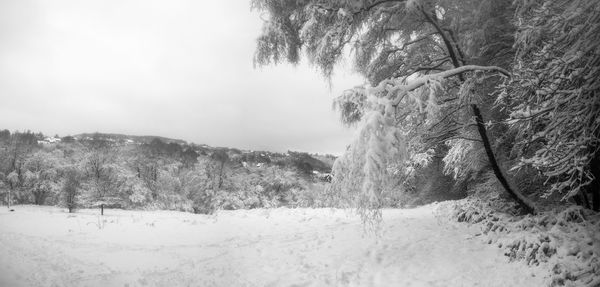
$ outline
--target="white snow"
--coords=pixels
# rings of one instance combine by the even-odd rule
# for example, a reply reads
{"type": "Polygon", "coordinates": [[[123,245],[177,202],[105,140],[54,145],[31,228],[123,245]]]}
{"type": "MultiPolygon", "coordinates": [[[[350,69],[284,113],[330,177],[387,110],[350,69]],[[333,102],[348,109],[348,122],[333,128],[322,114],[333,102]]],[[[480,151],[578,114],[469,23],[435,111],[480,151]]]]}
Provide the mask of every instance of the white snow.
{"type": "Polygon", "coordinates": [[[477,230],[464,225],[453,224],[434,216],[435,204],[414,209],[386,210],[380,236],[365,232],[359,217],[348,211],[331,209],[288,209],[221,211],[212,216],[166,211],[129,211],[106,209],[104,217],[100,217],[97,210],[81,210],[72,215],[56,207],[16,206],[14,212],[8,212],[4,207],[0,212],[0,286],[541,286],[546,285],[545,271],[529,267],[519,262],[509,263],[498,248],[483,243],[473,235],[477,230]]]}

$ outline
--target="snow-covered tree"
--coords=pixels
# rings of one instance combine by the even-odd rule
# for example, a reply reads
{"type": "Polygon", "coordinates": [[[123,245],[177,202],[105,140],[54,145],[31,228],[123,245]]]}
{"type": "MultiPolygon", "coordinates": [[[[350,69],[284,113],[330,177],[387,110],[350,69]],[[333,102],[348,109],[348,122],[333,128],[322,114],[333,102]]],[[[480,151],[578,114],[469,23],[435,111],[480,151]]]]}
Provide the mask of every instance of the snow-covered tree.
{"type": "Polygon", "coordinates": [[[221,149],[214,151],[211,155],[211,159],[215,162],[212,165],[211,172],[217,183],[216,186],[217,189],[221,189],[223,185],[224,179],[226,175],[225,170],[226,163],[229,161],[229,157],[226,151],[221,149]]]}
{"type": "Polygon", "coordinates": [[[63,203],[67,208],[70,214],[79,206],[80,184],[81,176],[79,172],[76,168],[71,167],[66,169],[63,173],[62,192],[63,203]]]}
{"type": "Polygon", "coordinates": [[[16,171],[12,171],[6,176],[6,180],[8,184],[9,188],[8,195],[7,203],[9,208],[12,201],[12,193],[16,187],[19,181],[19,177],[16,171]]]}
{"type": "MultiPolygon", "coordinates": [[[[484,149],[493,171],[508,193],[528,212],[533,212],[532,204],[509,184],[495,158],[479,106],[484,103],[478,86],[493,85],[501,76],[508,76],[509,72],[500,67],[491,65],[493,57],[499,57],[506,42],[497,44],[488,32],[481,32],[479,28],[489,26],[498,34],[510,31],[505,9],[494,9],[499,1],[412,0],[408,1],[367,0],[359,1],[329,1],[255,0],[253,6],[269,15],[263,26],[263,33],[258,39],[255,63],[263,65],[286,60],[297,64],[302,53],[328,77],[332,74],[336,64],[348,54],[353,56],[356,69],[368,80],[369,84],[346,91],[334,103],[346,124],[360,123],[360,133],[342,160],[346,164],[336,164],[335,176],[349,179],[349,184],[359,189],[362,199],[358,203],[367,210],[376,210],[381,204],[387,168],[394,167],[402,174],[410,174],[409,168],[415,167],[414,154],[424,154],[439,145],[447,145],[451,151],[453,146],[463,144],[457,139],[482,141],[478,148],[484,149]]],[[[463,165],[463,157],[454,157],[461,161],[445,161],[450,164],[463,165]]],[[[456,170],[451,166],[447,170],[456,170]]]]}
{"type": "Polygon", "coordinates": [[[58,172],[59,164],[56,158],[55,158],[49,153],[38,151],[26,159],[25,166],[26,170],[24,175],[26,187],[31,191],[35,204],[43,205],[48,197],[58,193],[58,172]]]}
{"type": "Polygon", "coordinates": [[[84,162],[85,170],[87,177],[88,193],[86,197],[87,204],[99,207],[102,215],[103,215],[105,205],[115,205],[123,200],[117,195],[124,181],[119,176],[120,170],[124,168],[123,166],[115,163],[114,154],[108,149],[96,149],[89,152],[84,162]]]}
{"type": "Polygon", "coordinates": [[[160,192],[156,201],[160,203],[162,208],[181,210],[187,211],[191,210],[191,204],[186,196],[184,187],[186,170],[184,170],[184,164],[180,163],[172,163],[174,164],[169,164],[162,167],[159,172],[157,185],[160,192]]]}
{"type": "Polygon", "coordinates": [[[192,208],[194,213],[198,213],[211,214],[218,208],[216,195],[218,191],[217,189],[218,181],[215,170],[215,163],[207,157],[200,157],[195,165],[194,169],[187,171],[183,177],[183,191],[186,196],[192,203],[192,208]]]}

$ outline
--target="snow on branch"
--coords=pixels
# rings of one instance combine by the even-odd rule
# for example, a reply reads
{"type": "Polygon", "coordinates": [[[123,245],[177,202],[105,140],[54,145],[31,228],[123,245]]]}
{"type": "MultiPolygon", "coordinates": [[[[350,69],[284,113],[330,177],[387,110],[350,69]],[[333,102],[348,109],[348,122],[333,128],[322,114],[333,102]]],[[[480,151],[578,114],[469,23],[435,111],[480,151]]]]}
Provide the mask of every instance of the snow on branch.
{"type": "Polygon", "coordinates": [[[428,83],[432,79],[448,78],[456,75],[471,71],[489,71],[498,72],[510,78],[510,73],[506,70],[502,68],[495,66],[487,66],[469,65],[465,65],[460,67],[434,74],[424,76],[410,82],[409,84],[405,85],[400,84],[401,80],[399,78],[391,79],[386,81],[382,81],[378,86],[384,86],[390,84],[402,89],[406,91],[411,91],[416,89],[428,83]]]}
{"type": "Polygon", "coordinates": [[[466,65],[453,69],[438,73],[425,76],[418,79],[405,86],[405,91],[410,91],[420,87],[428,82],[430,78],[446,78],[460,74],[465,72],[474,71],[493,71],[498,72],[510,78],[510,73],[506,70],[502,68],[495,66],[486,66],[470,65],[466,65]]]}

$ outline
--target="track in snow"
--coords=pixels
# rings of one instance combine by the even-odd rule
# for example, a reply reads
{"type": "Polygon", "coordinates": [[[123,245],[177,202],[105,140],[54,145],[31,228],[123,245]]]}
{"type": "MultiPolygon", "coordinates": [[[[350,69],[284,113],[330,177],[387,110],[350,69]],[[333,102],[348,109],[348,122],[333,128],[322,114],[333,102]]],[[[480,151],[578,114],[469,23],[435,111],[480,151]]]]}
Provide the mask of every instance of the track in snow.
{"type": "Polygon", "coordinates": [[[97,210],[82,210],[75,214],[69,214],[60,209],[51,207],[17,206],[15,212],[0,211],[0,286],[543,286],[545,281],[539,270],[529,268],[520,263],[508,263],[498,248],[482,243],[466,225],[450,224],[433,216],[434,205],[413,209],[384,211],[384,221],[380,238],[365,233],[359,218],[350,212],[330,209],[284,209],[223,211],[214,216],[197,215],[179,212],[106,210],[105,217],[97,216],[97,210]]]}

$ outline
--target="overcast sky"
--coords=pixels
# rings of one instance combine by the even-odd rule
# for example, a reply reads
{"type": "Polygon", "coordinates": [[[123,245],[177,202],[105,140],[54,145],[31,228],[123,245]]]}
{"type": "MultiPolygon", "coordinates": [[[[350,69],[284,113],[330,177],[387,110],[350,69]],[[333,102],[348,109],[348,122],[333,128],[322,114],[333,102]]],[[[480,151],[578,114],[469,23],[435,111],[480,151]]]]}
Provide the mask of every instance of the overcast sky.
{"type": "Polygon", "coordinates": [[[331,88],[313,67],[303,64],[297,67],[286,64],[275,67],[253,68],[252,61],[256,39],[260,32],[261,20],[256,11],[250,11],[249,1],[122,1],[79,1],[31,1],[0,1],[0,128],[12,130],[28,129],[49,134],[65,135],[96,131],[140,135],[156,135],[182,139],[191,142],[258,150],[262,149],[277,151],[296,150],[325,153],[341,154],[352,137],[353,131],[342,127],[335,112],[331,110],[331,99],[343,90],[363,82],[358,76],[350,73],[347,64],[338,69],[331,88]]]}

